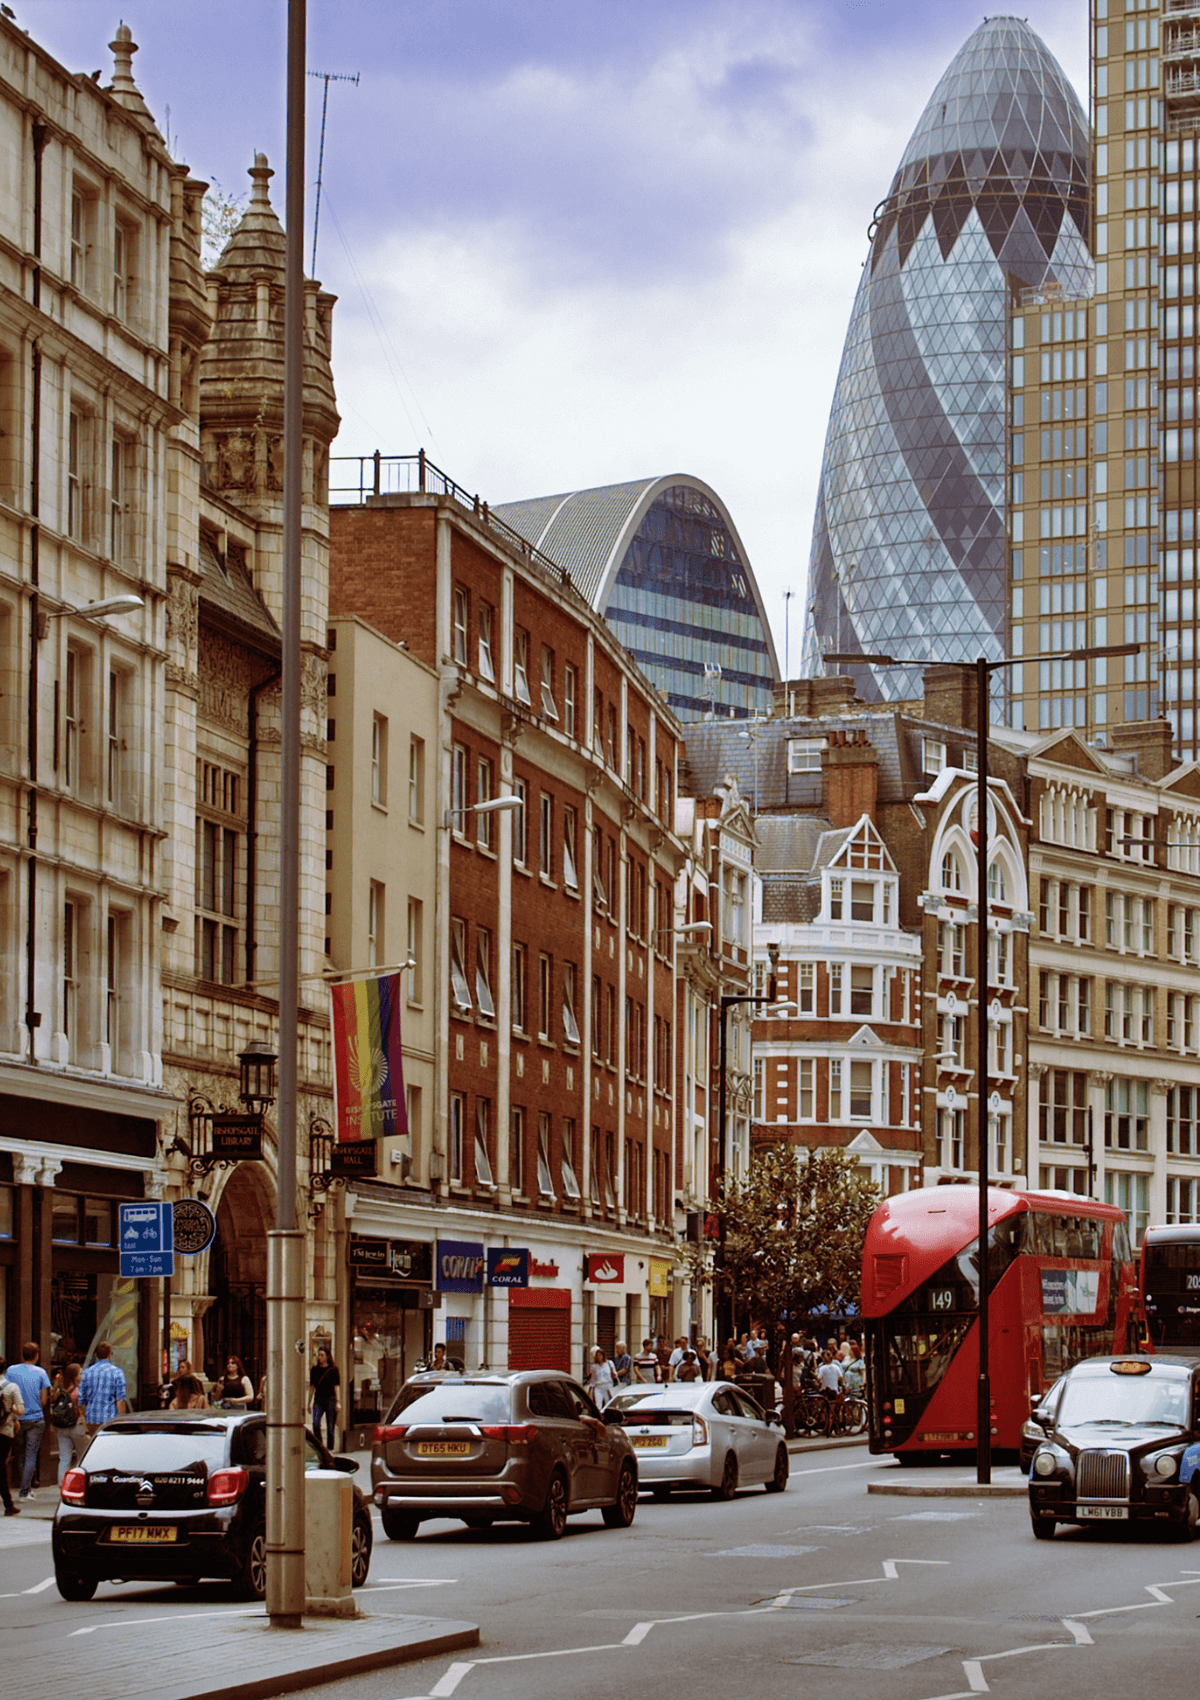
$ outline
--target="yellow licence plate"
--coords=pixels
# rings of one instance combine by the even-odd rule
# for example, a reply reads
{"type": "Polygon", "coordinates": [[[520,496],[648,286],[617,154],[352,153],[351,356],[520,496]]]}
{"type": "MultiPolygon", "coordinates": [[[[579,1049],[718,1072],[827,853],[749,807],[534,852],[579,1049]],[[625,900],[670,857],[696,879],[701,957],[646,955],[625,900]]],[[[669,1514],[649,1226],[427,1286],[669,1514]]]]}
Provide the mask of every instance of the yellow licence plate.
{"type": "Polygon", "coordinates": [[[427,1442],[418,1442],[416,1450],[419,1456],[449,1456],[468,1455],[471,1450],[471,1443],[467,1441],[429,1441],[427,1442]]]}
{"type": "Polygon", "coordinates": [[[668,1436],[635,1436],[631,1437],[633,1446],[638,1449],[666,1448],[668,1444],[668,1436]]]}
{"type": "Polygon", "coordinates": [[[174,1526],[158,1526],[147,1524],[138,1525],[118,1525],[111,1528],[108,1537],[109,1543],[136,1544],[167,1544],[176,1542],[179,1530],[174,1526]]]}

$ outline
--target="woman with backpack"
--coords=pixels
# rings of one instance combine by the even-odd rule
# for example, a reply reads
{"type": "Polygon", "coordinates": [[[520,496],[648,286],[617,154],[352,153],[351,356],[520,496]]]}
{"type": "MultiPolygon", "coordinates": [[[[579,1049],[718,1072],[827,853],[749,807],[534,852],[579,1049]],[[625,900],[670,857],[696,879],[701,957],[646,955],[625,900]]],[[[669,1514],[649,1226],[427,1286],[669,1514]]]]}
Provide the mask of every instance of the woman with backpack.
{"type": "Polygon", "coordinates": [[[59,1451],[58,1481],[60,1486],[66,1473],[76,1461],[76,1452],[80,1458],[87,1443],[87,1429],[80,1411],[79,1388],[82,1371],[78,1362],[71,1362],[61,1368],[52,1385],[48,1409],[50,1423],[57,1435],[59,1451]]]}

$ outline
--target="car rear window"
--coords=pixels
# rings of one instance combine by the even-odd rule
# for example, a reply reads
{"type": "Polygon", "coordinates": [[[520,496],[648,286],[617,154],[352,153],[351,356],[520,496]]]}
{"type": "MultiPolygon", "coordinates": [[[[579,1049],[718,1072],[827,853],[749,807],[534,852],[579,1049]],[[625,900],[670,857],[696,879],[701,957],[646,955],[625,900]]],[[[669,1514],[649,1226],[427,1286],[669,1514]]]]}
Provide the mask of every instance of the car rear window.
{"type": "Polygon", "coordinates": [[[388,1422],[410,1424],[461,1420],[489,1423],[508,1423],[510,1416],[511,1395],[508,1385],[452,1382],[432,1387],[417,1387],[402,1390],[388,1418],[388,1422]]]}
{"type": "Polygon", "coordinates": [[[101,1431],[93,1440],[87,1450],[83,1465],[90,1474],[105,1471],[180,1472],[218,1469],[226,1462],[227,1436],[223,1429],[198,1429],[157,1430],[101,1431]]]}

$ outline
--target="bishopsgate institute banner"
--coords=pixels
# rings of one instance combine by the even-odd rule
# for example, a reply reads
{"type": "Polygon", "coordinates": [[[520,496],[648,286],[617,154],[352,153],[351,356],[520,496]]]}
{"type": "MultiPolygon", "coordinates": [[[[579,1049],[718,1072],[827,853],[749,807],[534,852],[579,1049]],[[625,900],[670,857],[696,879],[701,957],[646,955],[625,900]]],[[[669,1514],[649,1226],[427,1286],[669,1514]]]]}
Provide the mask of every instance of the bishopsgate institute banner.
{"type": "Polygon", "coordinates": [[[336,1117],[339,1145],[404,1135],[408,1130],[402,1060],[401,1019],[401,974],[331,986],[336,1117]]]}

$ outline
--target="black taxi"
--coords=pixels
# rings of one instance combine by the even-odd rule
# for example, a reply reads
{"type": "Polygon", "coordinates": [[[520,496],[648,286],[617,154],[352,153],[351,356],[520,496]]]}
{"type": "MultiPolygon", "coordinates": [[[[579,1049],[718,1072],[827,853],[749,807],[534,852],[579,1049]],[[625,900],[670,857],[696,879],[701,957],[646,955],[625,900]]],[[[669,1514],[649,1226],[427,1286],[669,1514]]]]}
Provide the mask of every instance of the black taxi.
{"type": "Polygon", "coordinates": [[[1159,1522],[1185,1540],[1196,1537],[1200,1514],[1200,1359],[1129,1354],[1084,1360],[1068,1371],[1047,1435],[1034,1452],[1030,1471],[1029,1496],[1033,1535],[1040,1539],[1051,1539],[1059,1522],[1080,1524],[1159,1522]]]}

